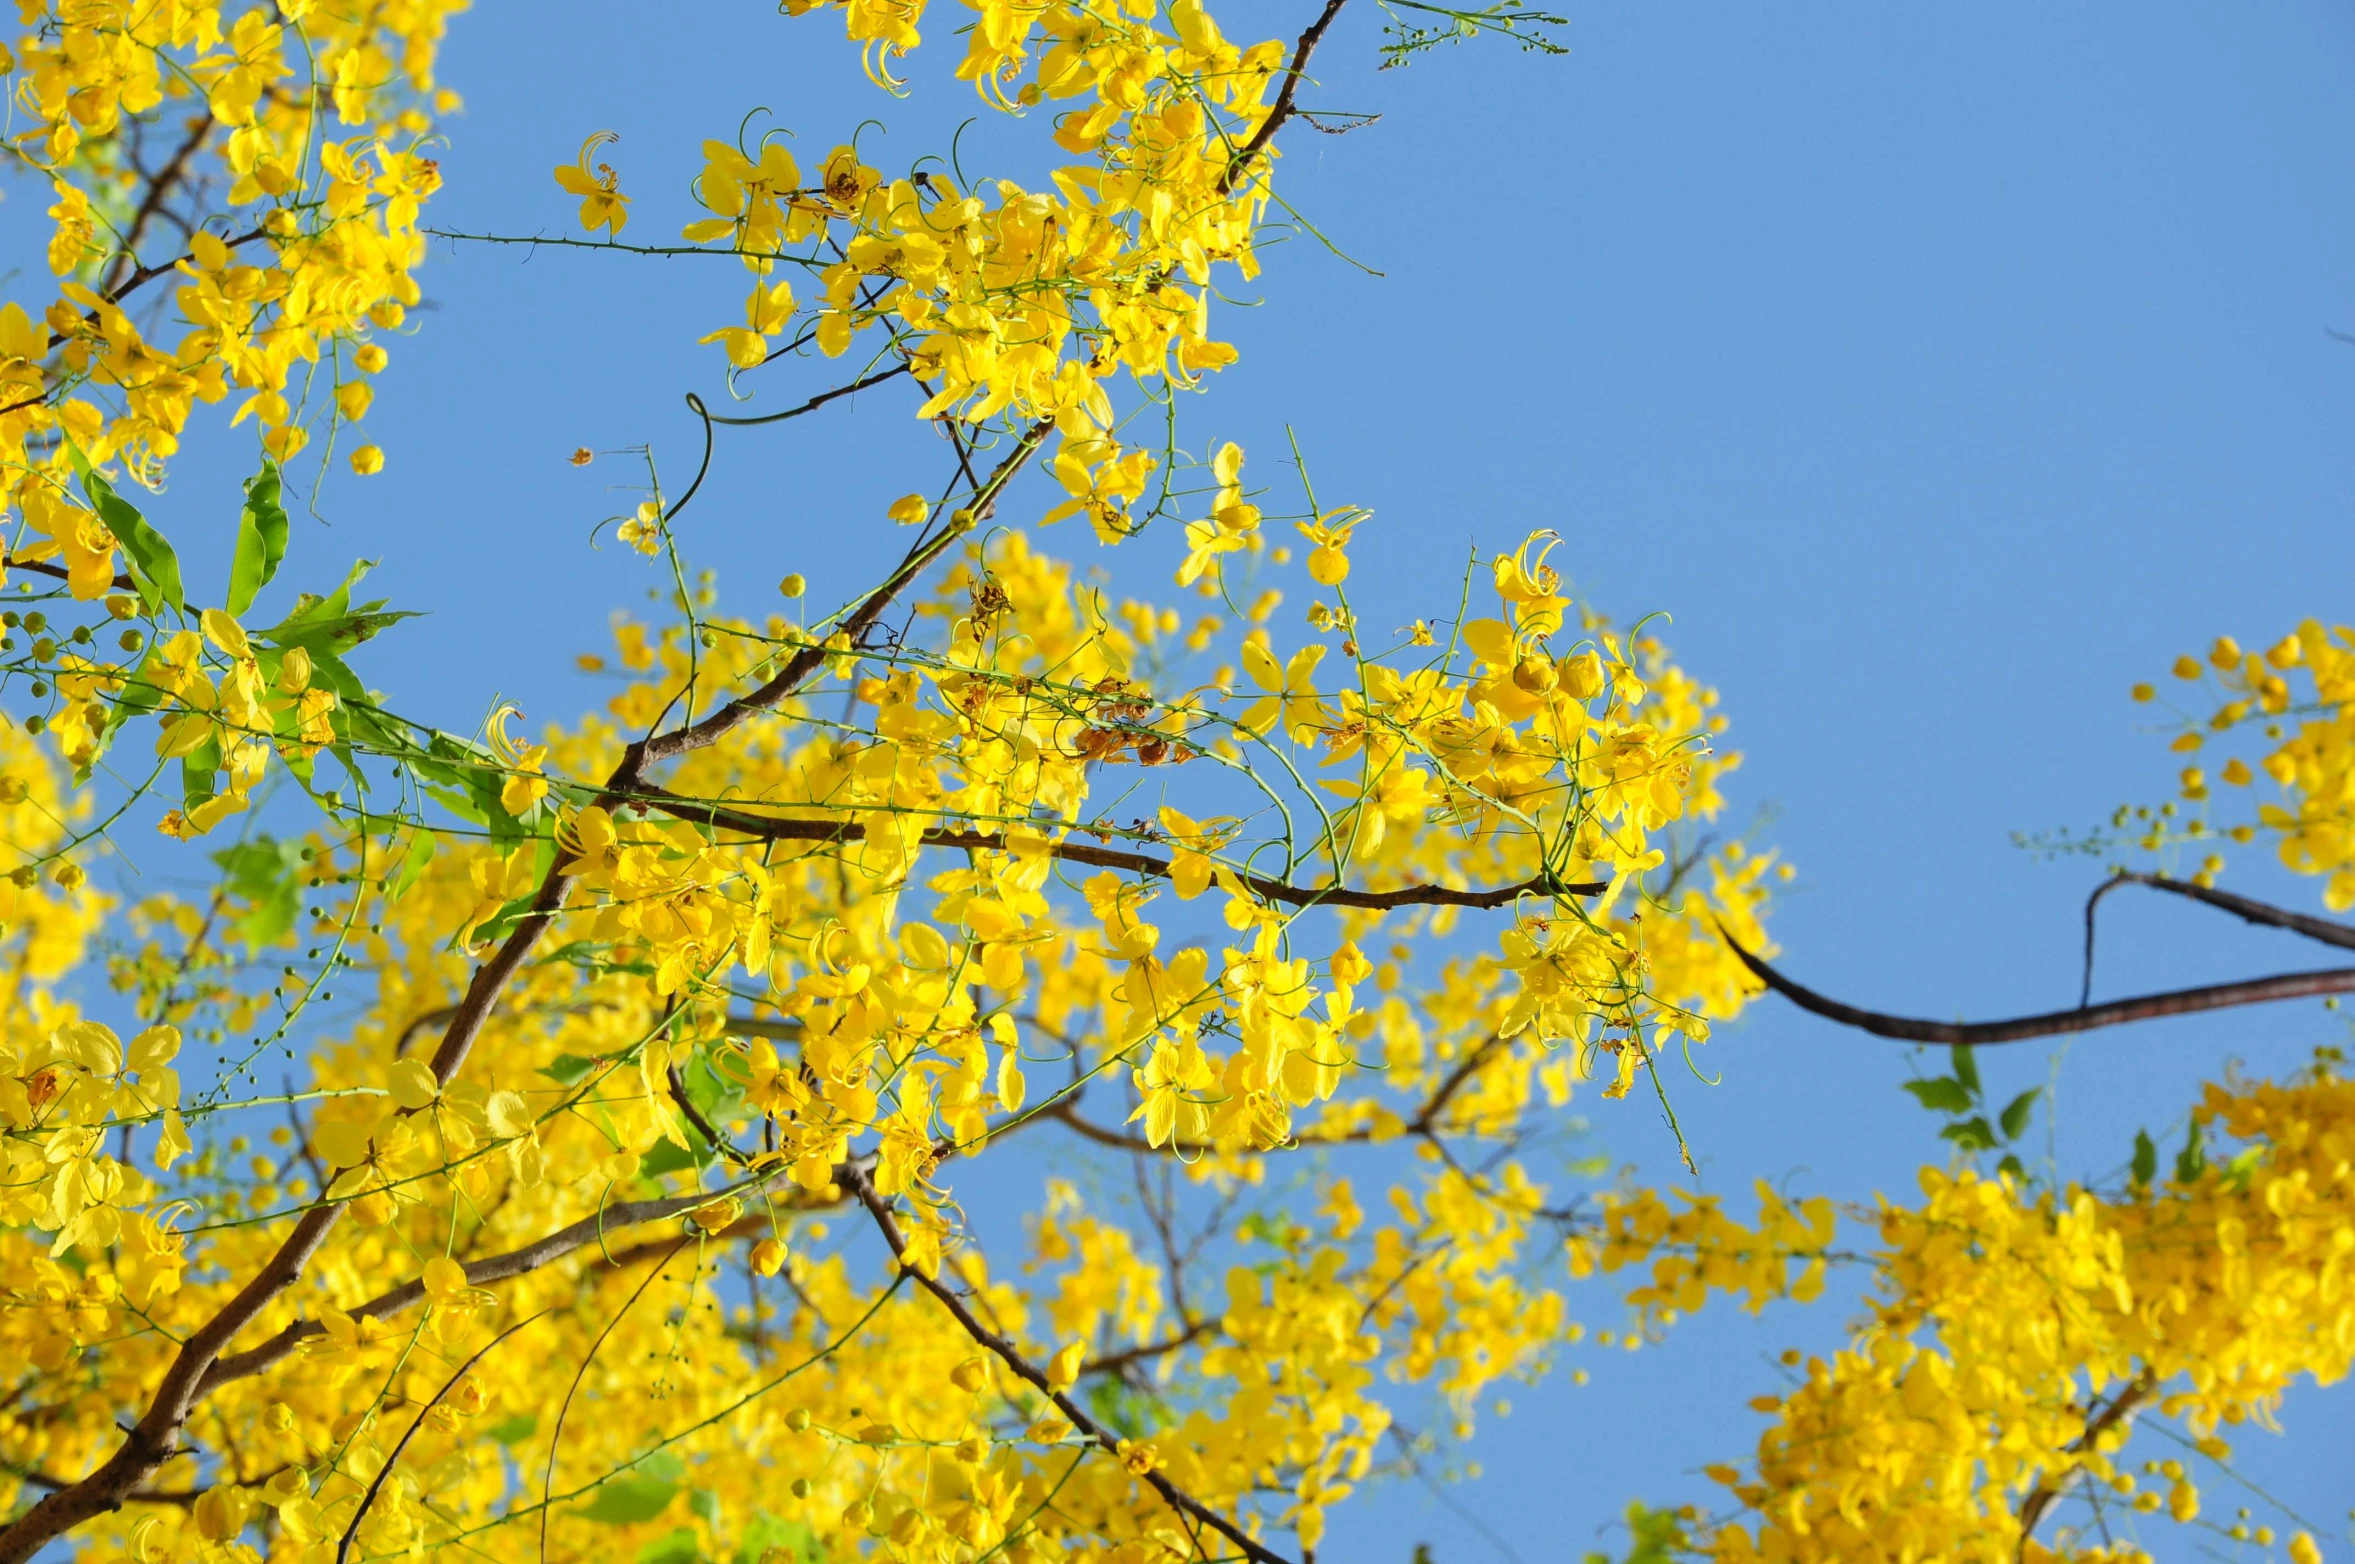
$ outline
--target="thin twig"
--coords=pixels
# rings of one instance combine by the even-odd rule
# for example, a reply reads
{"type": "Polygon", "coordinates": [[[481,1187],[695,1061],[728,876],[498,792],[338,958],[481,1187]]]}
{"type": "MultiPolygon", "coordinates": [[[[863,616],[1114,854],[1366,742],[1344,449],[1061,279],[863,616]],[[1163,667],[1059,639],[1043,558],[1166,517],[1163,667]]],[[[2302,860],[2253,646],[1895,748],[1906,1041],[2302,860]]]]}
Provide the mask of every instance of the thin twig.
{"type": "MultiPolygon", "coordinates": [[[[2156,1391],[2156,1380],[2151,1370],[2146,1368],[2096,1416],[2089,1421],[2083,1433],[2070,1447],[2072,1454],[2094,1449],[2101,1436],[2134,1411],[2156,1391]]],[[[2059,1490],[2040,1481],[2023,1502],[2020,1511],[2020,1552],[2024,1559],[2029,1540],[2044,1514],[2059,1495],[2059,1490]]]]}
{"type": "MultiPolygon", "coordinates": [[[[1119,1437],[1097,1424],[1065,1393],[1054,1388],[1043,1373],[1008,1340],[979,1322],[960,1295],[923,1270],[906,1267],[911,1275],[946,1308],[968,1335],[1049,1399],[1072,1426],[1118,1460],[1125,1456],[1119,1437]]],[[[1285,1558],[1255,1540],[1230,1521],[1177,1487],[1159,1470],[1148,1470],[1142,1477],[1179,1515],[1200,1520],[1234,1543],[1255,1564],[1290,1564],[1285,1558]]],[[[850,1169],[848,1186],[874,1219],[896,1259],[904,1255],[907,1243],[891,1208],[877,1193],[864,1169],[850,1169]]]]}
{"type": "Polygon", "coordinates": [[[406,1448],[428,1415],[487,1354],[510,1337],[547,1314],[549,1310],[544,1310],[512,1324],[468,1358],[419,1411],[376,1472],[338,1543],[335,1564],[347,1564],[352,1544],[365,1517],[406,1448]]]}

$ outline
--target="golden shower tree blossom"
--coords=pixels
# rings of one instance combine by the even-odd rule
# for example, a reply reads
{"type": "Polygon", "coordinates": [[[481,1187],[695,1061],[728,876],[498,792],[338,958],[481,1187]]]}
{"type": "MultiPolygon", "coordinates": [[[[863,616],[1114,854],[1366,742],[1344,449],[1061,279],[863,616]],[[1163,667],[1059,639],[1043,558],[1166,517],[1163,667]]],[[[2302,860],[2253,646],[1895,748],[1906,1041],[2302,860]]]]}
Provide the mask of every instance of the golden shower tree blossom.
{"type": "MultiPolygon", "coordinates": [[[[1347,600],[1385,560],[1371,510],[1246,484],[1243,449],[1174,415],[1241,363],[1214,331],[1213,295],[1257,280],[1283,151],[1347,0],[1313,3],[1284,36],[1239,43],[1195,0],[975,0],[928,46],[924,0],[788,0],[777,28],[842,27],[881,91],[974,91],[1023,148],[985,176],[868,163],[853,123],[746,146],[737,108],[709,105],[678,244],[740,259],[708,309],[711,375],[823,376],[759,419],[698,414],[713,464],[857,391],[903,399],[860,458],[903,497],[744,559],[691,559],[674,521],[705,489],[634,494],[616,532],[678,589],[672,617],[617,625],[605,706],[527,737],[489,688],[470,732],[420,720],[379,646],[408,616],[295,547],[283,486],[381,471],[386,449],[346,438],[418,297],[450,0],[27,0],[10,145],[46,217],[0,303],[0,435],[11,608],[0,614],[0,1274],[0,1564],[41,1557],[323,1564],[379,1559],[1307,1560],[1352,1492],[1395,1467],[1411,1399],[1468,1435],[1485,1389],[1542,1370],[1579,1338],[1562,1290],[1576,1270],[1654,1260],[1653,1320],[1726,1288],[1804,1297],[1832,1241],[1821,1207],[1773,1205],[1748,1228],[1708,1204],[1630,1190],[1595,1213],[1550,1191],[1544,1142],[1575,1092],[1670,1101],[1668,1063],[1779,980],[1765,933],[1777,855],[1708,833],[1733,766],[1714,692],[1570,592],[1559,537],[1491,538],[1392,645],[1347,600]],[[144,513],[202,403],[223,403],[245,466],[224,601],[192,599],[180,549],[144,513]],[[1057,1180],[1025,1207],[1025,1148],[1053,1140],[1129,1174],[1133,1205],[1057,1180]],[[174,874],[123,904],[94,891],[89,868],[152,828],[174,874]],[[826,605],[814,583],[853,528],[890,540],[899,562],[826,605]],[[1082,514],[1113,567],[1056,558],[1040,529],[1082,514]],[[1153,531],[1186,542],[1174,584],[1138,564],[1153,531]],[[783,584],[776,600],[718,600],[720,571],[783,584]]],[[[1944,1173],[1884,1218],[1887,1308],[1732,1492],[1767,1518],[1710,1533],[1709,1548],[1765,1552],[1864,1491],[1827,1419],[1892,1394],[1934,1412],[1934,1494],[1875,1490],[1894,1536],[2012,1545],[2096,1466],[2129,1389],[2202,1437],[2332,1360],[2293,1327],[2338,1297],[2297,1270],[2338,1242],[2337,1077],[2322,1072],[2204,1110],[2255,1154],[2119,1195],[1944,1173]],[[2001,1374],[1940,1376],[1926,1322],[1966,1287],[2001,1374]],[[2038,1265],[2084,1324],[2013,1340],[2038,1265]],[[2019,1413],[2031,1442],[1966,1482],[1985,1416],[2019,1413]],[[2171,1287],[2279,1299],[2282,1308],[2152,1313],[2171,1287]],[[1974,1271],[1936,1236],[1965,1221],[2005,1260],[1974,1271]]],[[[632,207],[594,133],[542,193],[590,246],[620,254],[632,207]]],[[[2328,745],[2287,758],[2298,859],[2330,868],[2328,745]]]]}

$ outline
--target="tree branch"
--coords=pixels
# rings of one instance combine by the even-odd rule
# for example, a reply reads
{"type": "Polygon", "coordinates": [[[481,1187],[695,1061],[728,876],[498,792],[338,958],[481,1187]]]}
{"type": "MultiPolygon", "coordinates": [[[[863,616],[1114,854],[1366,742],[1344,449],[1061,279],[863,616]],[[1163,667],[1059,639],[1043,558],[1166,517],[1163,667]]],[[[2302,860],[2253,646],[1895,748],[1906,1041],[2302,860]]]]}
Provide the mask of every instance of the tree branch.
{"type": "Polygon", "coordinates": [[[1130,1366],[1179,1350],[1214,1331],[1216,1327],[1213,1322],[1197,1320],[1189,1323],[1174,1336],[1164,1340],[1136,1345],[1088,1361],[1082,1368],[1082,1374],[1117,1372],[1130,1366]]]}
{"type": "MultiPolygon", "coordinates": [[[[2156,1380],[2147,1366],[2107,1407],[2089,1421],[2084,1432],[2070,1447],[2071,1453],[2081,1453],[2095,1447],[2101,1436],[2150,1398],[2156,1388],[2156,1380]]],[[[2021,1553],[2024,1558],[2028,1540],[2043,1516],[2059,1495],[2059,1490],[2040,1481],[2023,1502],[2019,1514],[2021,1530],[2021,1553]]]]}
{"type": "MultiPolygon", "coordinates": [[[[1301,886],[1249,874],[1238,874],[1240,882],[1266,900],[1297,906],[1384,910],[1424,905],[1493,909],[1508,905],[1523,895],[1590,896],[1606,890],[1604,882],[1563,882],[1544,874],[1511,885],[1483,890],[1464,890],[1425,884],[1384,891],[1358,891],[1335,885],[1301,886]]],[[[778,819],[682,798],[656,789],[636,796],[635,801],[676,817],[767,840],[839,843],[863,839],[863,827],[851,822],[778,819]]],[[[1166,879],[1174,873],[1170,861],[1143,854],[1066,841],[1042,844],[1045,855],[1058,860],[1166,879]]],[[[962,850],[1001,851],[1009,847],[1004,833],[939,827],[922,832],[921,844],[962,850]]]]}
{"type": "MultiPolygon", "coordinates": [[[[970,1337],[1004,1362],[1015,1374],[1046,1396],[1071,1425],[1117,1459],[1124,1457],[1120,1440],[1095,1422],[1064,1393],[1053,1388],[1042,1371],[1028,1361],[1011,1342],[979,1322],[961,1296],[934,1277],[911,1267],[903,1267],[948,1310],[970,1337]]],[[[1142,1478],[1174,1509],[1211,1527],[1237,1546],[1255,1564],[1288,1564],[1287,1560],[1249,1536],[1223,1516],[1181,1490],[1157,1469],[1145,1473],[1142,1478]]],[[[847,1186],[871,1214],[896,1259],[903,1255],[907,1244],[889,1205],[879,1196],[864,1169],[850,1169],[847,1186]]]]}
{"type": "Polygon", "coordinates": [[[138,267],[136,251],[173,188],[185,175],[188,165],[216,123],[209,110],[191,119],[189,133],[165,166],[153,177],[124,237],[123,248],[110,263],[101,287],[102,294],[121,284],[126,274],[138,267]]]}
{"type": "Polygon", "coordinates": [[[1729,947],[1762,982],[1803,1009],[1875,1035],[1909,1041],[1940,1044],[1992,1045],[2081,1032],[2122,1023],[2300,998],[2355,992],[2355,968],[2327,969],[2166,992],[2008,1020],[1977,1023],[1936,1022],[1872,1012],[1831,999],[1788,978],[1725,934],[1719,929],[1729,947]]]}
{"type": "MultiPolygon", "coordinates": [[[[4,558],[5,568],[29,571],[61,580],[70,580],[70,570],[44,561],[29,560],[10,555],[4,558]]],[[[136,582],[126,574],[117,574],[110,583],[119,591],[128,592],[136,590],[136,582]]],[[[1,411],[17,410],[13,408],[1,411]]]]}
{"type": "MultiPolygon", "coordinates": [[[[529,1274],[616,1232],[677,1216],[713,1202],[721,1196],[708,1191],[614,1205],[512,1251],[463,1263],[468,1285],[479,1287],[529,1274]]],[[[296,1351],[304,1341],[324,1334],[324,1325],[315,1320],[298,1320],[252,1350],[219,1359],[196,1392],[200,1397],[236,1380],[266,1371],[296,1351]]],[[[356,1319],[384,1318],[415,1306],[426,1297],[422,1280],[411,1280],[347,1311],[356,1319]]],[[[669,1245],[638,1245],[611,1255],[610,1263],[621,1267],[646,1256],[651,1247],[667,1251],[669,1245]]],[[[789,1173],[782,1170],[732,1193],[742,1196],[759,1193],[789,1173]]]]}
{"type": "MultiPolygon", "coordinates": [[[[901,593],[954,543],[987,521],[1007,483],[1023,468],[1055,426],[1049,417],[1032,424],[964,508],[962,525],[952,516],[934,537],[918,541],[888,578],[835,627],[855,645],[901,593]]],[[[802,688],[834,654],[821,645],[806,645],[794,653],[771,679],[697,723],[652,737],[642,745],[641,765],[648,766],[707,747],[755,714],[773,708],[802,688]]]]}
{"type": "MultiPolygon", "coordinates": [[[[126,1503],[166,1504],[183,1507],[191,1506],[210,1489],[186,1490],[142,1490],[126,1495],[126,1503]]],[[[67,1482],[36,1469],[9,1466],[1,1469],[6,1475],[47,1492],[53,1492],[71,1486],[67,1482]]]]}
{"type": "Polygon", "coordinates": [[[2162,876],[2121,871],[2095,889],[2087,901],[2085,911],[2085,956],[2081,1008],[2089,1001],[2094,961],[2096,908],[2107,895],[2122,886],[2139,885],[2186,898],[2233,913],[2251,924],[2285,929],[2338,948],[2355,949],[2355,926],[2295,912],[2236,894],[2162,876]]]}
{"type": "Polygon", "coordinates": [[[1322,12],[1299,37],[1273,107],[1246,143],[1233,154],[1218,187],[1223,194],[1229,191],[1251,161],[1264,150],[1282,125],[1295,113],[1296,94],[1310,58],[1347,0],[1327,0],[1322,12]]]}

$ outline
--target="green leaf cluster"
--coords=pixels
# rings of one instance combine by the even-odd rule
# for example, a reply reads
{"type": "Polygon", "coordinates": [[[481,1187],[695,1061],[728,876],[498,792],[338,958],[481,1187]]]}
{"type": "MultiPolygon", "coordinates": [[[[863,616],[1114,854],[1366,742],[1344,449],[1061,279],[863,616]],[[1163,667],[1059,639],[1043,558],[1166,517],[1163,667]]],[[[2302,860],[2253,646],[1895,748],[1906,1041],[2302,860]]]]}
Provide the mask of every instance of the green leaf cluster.
{"type": "Polygon", "coordinates": [[[2015,1147],[2030,1125],[2035,1104],[2043,1094],[2041,1086],[2018,1093],[1996,1114],[1989,1116],[1982,1082],[1971,1045],[1957,1044],[1950,1049],[1950,1074],[1902,1082],[1901,1088],[1913,1096],[1922,1107],[1949,1120],[1938,1133],[1968,1155],[2003,1151],[1998,1170],[2025,1178],[2025,1168],[2015,1147]]]}

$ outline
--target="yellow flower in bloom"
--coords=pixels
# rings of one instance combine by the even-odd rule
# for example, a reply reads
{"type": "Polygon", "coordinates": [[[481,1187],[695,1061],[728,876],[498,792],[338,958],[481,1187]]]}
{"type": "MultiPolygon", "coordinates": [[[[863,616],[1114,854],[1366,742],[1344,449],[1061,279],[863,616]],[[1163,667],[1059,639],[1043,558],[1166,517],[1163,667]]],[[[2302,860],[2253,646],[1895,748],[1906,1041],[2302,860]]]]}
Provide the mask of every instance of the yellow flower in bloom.
{"type": "Polygon", "coordinates": [[[1349,562],[1345,553],[1355,526],[1368,518],[1370,513],[1352,505],[1323,513],[1316,521],[1299,523],[1297,529],[1315,545],[1306,563],[1311,577],[1322,585],[1338,586],[1349,574],[1349,562]]]}
{"type": "Polygon", "coordinates": [[[549,751],[547,745],[518,746],[508,732],[509,721],[523,714],[510,703],[503,703],[492,713],[485,726],[490,751],[507,773],[502,783],[501,806],[511,815],[520,816],[529,812],[548,792],[549,782],[541,770],[549,751]]]}
{"type": "Polygon", "coordinates": [[[617,539],[649,557],[661,551],[664,517],[660,500],[651,499],[640,503],[632,514],[621,523],[616,532],[617,539]]]}
{"type": "Polygon", "coordinates": [[[599,146],[620,140],[618,133],[599,130],[583,142],[575,164],[556,166],[552,176],[567,193],[580,197],[579,222],[584,231],[593,232],[603,226],[611,237],[616,237],[628,221],[628,197],[618,189],[618,174],[608,165],[600,163],[592,172],[590,161],[599,146]]]}
{"type": "Polygon", "coordinates": [[[1285,664],[1279,665],[1262,641],[1247,641],[1242,650],[1243,669],[1260,694],[1236,721],[1242,729],[1263,737],[1279,728],[1297,741],[1332,723],[1331,712],[1313,688],[1314,673],[1327,648],[1319,642],[1302,646],[1285,664]]]}
{"type": "Polygon", "coordinates": [[[756,368],[768,359],[768,338],[779,334],[796,309],[791,281],[782,280],[772,286],[755,285],[746,301],[747,326],[722,328],[698,339],[700,343],[721,342],[733,366],[739,369],[756,368]]]}

